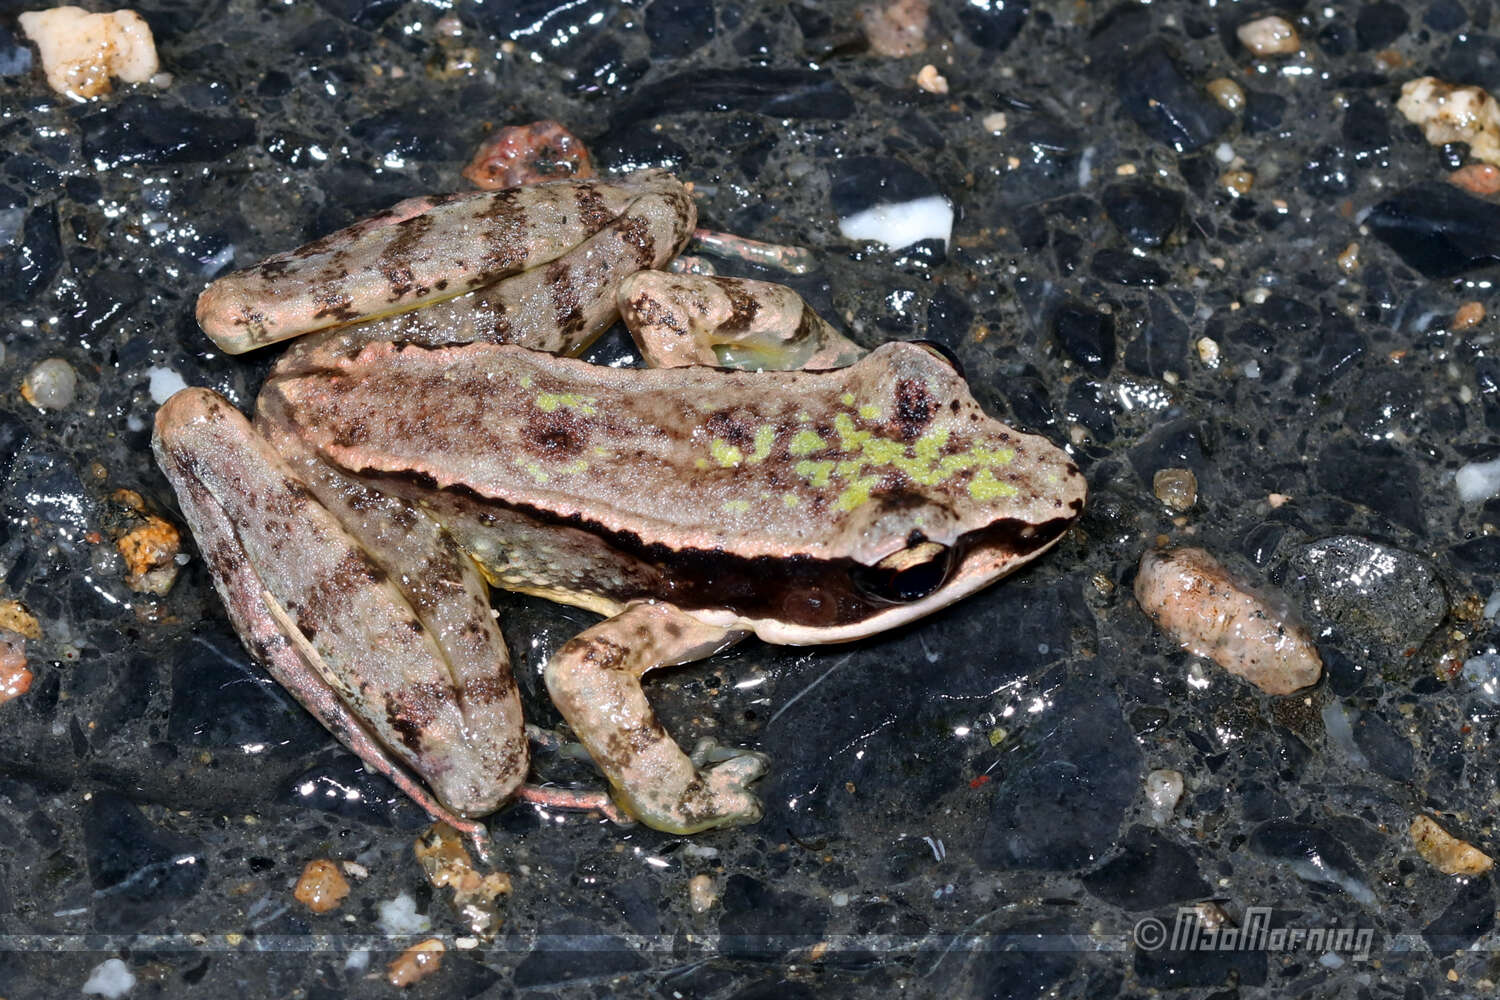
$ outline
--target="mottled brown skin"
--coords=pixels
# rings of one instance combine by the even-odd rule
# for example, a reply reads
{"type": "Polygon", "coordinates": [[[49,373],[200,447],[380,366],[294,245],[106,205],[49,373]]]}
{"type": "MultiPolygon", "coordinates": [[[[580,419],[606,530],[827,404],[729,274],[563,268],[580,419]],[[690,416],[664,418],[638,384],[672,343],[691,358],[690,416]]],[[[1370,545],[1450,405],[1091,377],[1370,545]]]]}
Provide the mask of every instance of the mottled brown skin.
{"type": "MultiPolygon", "coordinates": [[[[653,175],[616,185],[636,191],[617,215],[593,185],[536,199],[546,212],[567,201],[577,215],[556,223],[587,228],[574,250],[445,305],[333,329],[296,346],[274,371],[258,403],[257,434],[220,399],[197,389],[178,395],[158,414],[156,448],[238,628],[256,654],[348,743],[387,773],[398,772],[381,748],[424,777],[443,803],[418,798],[429,809],[477,815],[516,790],[527,765],[518,702],[481,582],[544,596],[610,616],[559,650],[545,670],[549,692],[628,810],[657,828],[682,832],[752,821],[761,813],[748,786],[765,768],[758,754],[698,767],[657,723],[639,683],[646,670],[707,655],[751,632],[776,643],[844,642],[904,623],[969,594],[1051,547],[1083,507],[1084,479],[1062,451],[987,418],[950,366],[920,345],[891,344],[838,371],[743,372],[697,367],[618,372],[527,349],[572,352],[607,325],[626,276],[675,255],[693,224],[691,202],[671,179],[653,175]]],[[[854,347],[775,286],[721,281],[708,290],[676,285],[661,310],[695,309],[716,295],[728,303],[686,349],[774,368],[853,359],[854,347]]],[[[353,283],[403,301],[436,284],[408,263],[440,256],[423,242],[432,227],[411,219],[362,227],[355,237],[385,250],[362,283],[313,281],[313,298],[358,300],[353,283]]],[[[353,252],[336,240],[255,270],[273,285],[300,258],[316,276],[353,252]]],[[[530,254],[499,246],[480,272],[530,254]]],[[[498,216],[514,211],[515,197],[483,203],[498,216]]],[[[620,297],[649,310],[642,282],[620,297]]],[[[474,198],[444,203],[474,213],[474,198]]]]}

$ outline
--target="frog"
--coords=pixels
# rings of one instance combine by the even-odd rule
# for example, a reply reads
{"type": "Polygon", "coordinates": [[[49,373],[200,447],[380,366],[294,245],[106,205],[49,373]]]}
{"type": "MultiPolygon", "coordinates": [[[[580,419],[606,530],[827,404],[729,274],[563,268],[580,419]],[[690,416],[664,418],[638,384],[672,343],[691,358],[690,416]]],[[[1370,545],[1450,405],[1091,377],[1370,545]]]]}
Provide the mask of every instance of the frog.
{"type": "Polygon", "coordinates": [[[680,835],[756,822],[763,813],[754,785],[768,767],[764,753],[685,751],[659,722],[642,686],[647,672],[710,657],[747,637],[794,646],[862,641],[900,627],[975,593],[1055,547],[1084,508],[1086,480],[1067,452],[1043,437],[1015,431],[982,410],[950,355],[923,342],[894,342],[867,352],[820,318],[795,292],[773,282],[667,273],[697,223],[692,195],[673,175],[654,170],[612,179],[555,182],[506,191],[414,198],[330,236],[213,281],[198,298],[199,325],[230,354],[295,338],[263,384],[252,420],[208,388],[183,388],[157,411],[152,445],[234,627],[251,654],[346,746],[435,817],[481,839],[484,817],[512,799],[604,806],[656,829],[680,835]],[[551,654],[542,672],[547,696],[607,781],[608,798],[526,785],[530,754],[519,694],[489,588],[538,596],[601,616],[551,654]],[[589,365],[576,356],[623,315],[648,367],[589,365]]]}

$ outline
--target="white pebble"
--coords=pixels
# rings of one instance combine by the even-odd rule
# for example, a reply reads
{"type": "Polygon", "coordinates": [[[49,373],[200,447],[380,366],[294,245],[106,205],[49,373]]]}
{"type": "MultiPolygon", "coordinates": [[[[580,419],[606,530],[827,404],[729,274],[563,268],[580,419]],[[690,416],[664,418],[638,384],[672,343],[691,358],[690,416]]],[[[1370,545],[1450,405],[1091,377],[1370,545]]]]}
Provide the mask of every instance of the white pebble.
{"type": "Polygon", "coordinates": [[[1490,652],[1479,654],[1465,661],[1462,668],[1462,677],[1474,686],[1475,692],[1482,700],[1492,703],[1500,703],[1500,654],[1490,652]]]}
{"type": "Polygon", "coordinates": [[[1472,462],[1465,465],[1457,471],[1454,478],[1460,500],[1465,503],[1473,503],[1486,500],[1500,492],[1500,457],[1487,462],[1472,462]]]}
{"type": "Polygon", "coordinates": [[[159,63],[151,30],[145,19],[133,11],[124,10],[107,13],[89,13],[78,7],[64,6],[48,10],[22,13],[18,19],[22,31],[37,45],[49,85],[54,91],[82,102],[109,93],[111,76],[133,83],[149,81],[158,71],[159,63]]]}
{"type": "Polygon", "coordinates": [[[893,249],[901,249],[923,240],[940,239],[946,244],[950,241],[954,217],[953,208],[945,198],[935,195],[904,202],[880,204],[842,219],[839,223],[840,232],[847,239],[880,242],[893,249]]]}
{"type": "Polygon", "coordinates": [[[1330,744],[1351,764],[1358,768],[1368,768],[1368,760],[1356,744],[1353,733],[1353,723],[1358,719],[1338,700],[1330,700],[1321,711],[1326,736],[1330,744]]]}
{"type": "Polygon", "coordinates": [[[409,894],[402,892],[394,900],[383,901],[378,904],[378,923],[385,933],[392,936],[409,935],[424,933],[430,929],[431,921],[427,916],[417,912],[415,901],[409,894]]]}
{"type": "Polygon", "coordinates": [[[33,405],[46,410],[62,410],[74,402],[77,384],[77,373],[66,360],[59,358],[48,358],[39,363],[28,372],[23,382],[23,394],[33,405]]]}
{"type": "Polygon", "coordinates": [[[178,391],[187,386],[181,375],[170,369],[161,367],[153,367],[148,369],[149,383],[149,392],[152,399],[157,405],[163,404],[178,391]]]}
{"type": "Polygon", "coordinates": [[[1156,825],[1162,825],[1169,820],[1182,796],[1184,789],[1184,778],[1181,772],[1169,769],[1156,769],[1147,774],[1145,782],[1145,794],[1152,820],[1156,825]]]}
{"type": "Polygon", "coordinates": [[[136,980],[123,960],[117,958],[110,958],[94,967],[80,991],[85,994],[102,996],[114,1000],[125,995],[134,987],[136,980]]]}
{"type": "Polygon", "coordinates": [[[1236,33],[1242,44],[1256,56],[1263,57],[1270,55],[1292,54],[1298,51],[1301,44],[1295,27],[1284,18],[1272,14],[1245,23],[1239,26],[1236,33]]]}

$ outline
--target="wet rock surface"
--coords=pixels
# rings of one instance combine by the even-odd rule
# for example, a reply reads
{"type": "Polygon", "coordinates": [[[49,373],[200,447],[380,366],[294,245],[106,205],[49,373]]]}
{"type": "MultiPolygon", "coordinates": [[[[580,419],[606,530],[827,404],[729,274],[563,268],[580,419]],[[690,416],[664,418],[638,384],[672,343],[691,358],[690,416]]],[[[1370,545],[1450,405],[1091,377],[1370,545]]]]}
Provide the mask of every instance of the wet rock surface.
{"type": "MultiPolygon", "coordinates": [[[[1017,997],[1441,996],[1493,993],[1494,875],[1448,875],[1419,857],[1407,830],[1428,813],[1495,857],[1500,499],[1460,499],[1453,473],[1500,454],[1500,202],[1452,185],[1467,149],[1432,145],[1394,109],[1402,84],[1421,74],[1500,91],[1500,46],[1489,5],[1473,0],[1214,10],[1176,0],[1084,8],[995,0],[931,5],[922,53],[884,58],[863,36],[858,3],[328,0],[282,5],[142,1],[167,77],[76,106],[50,93],[10,5],[0,4],[0,303],[0,630],[34,618],[41,636],[24,640],[30,688],[0,706],[0,996],[75,996],[97,966],[118,958],[138,982],[130,997],[368,996],[394,955],[429,935],[446,942],[443,964],[412,996],[1017,997]],[[1081,525],[1033,567],[920,623],[843,647],[793,650],[748,642],[707,662],[651,675],[646,687],[670,732],[768,753],[761,823],[687,838],[519,805],[494,816],[495,865],[514,880],[498,938],[464,944],[465,921],[411,858],[422,813],[344,750],[251,661],[231,632],[195,545],[168,595],[136,594],[107,531],[109,497],[126,488],[170,521],[181,517],[148,452],[150,417],[174,384],[210,386],[248,408],[270,359],[219,355],[195,327],[192,303],[206,281],[415,194],[463,189],[462,166],[497,126],[557,119],[587,145],[601,171],[666,165],[694,184],[704,226],[811,249],[809,274],[715,259],[720,272],[787,281],[860,344],[927,338],[953,351],[989,411],[1070,448],[1092,489],[1081,525]],[[1281,590],[1323,656],[1324,679],[1290,696],[1271,696],[1190,655],[1155,629],[1130,596],[1144,550],[1195,545],[1281,590]],[[841,215],[936,195],[953,208],[952,236],[891,250],[840,235],[841,215]],[[291,894],[307,861],[339,862],[352,890],[336,914],[312,915],[291,894]],[[1272,12],[1291,21],[1301,48],[1257,57],[1235,38],[1239,25],[1272,12]],[[1202,935],[1258,928],[1364,934],[1223,950],[1202,935]],[[1197,484],[1193,504],[1165,506],[1152,485],[1166,469],[1197,484]],[[41,364],[72,373],[67,394],[21,392],[41,364]],[[913,82],[928,62],[949,80],[947,96],[913,82]],[[1174,777],[1168,809],[1148,775],[1174,777]]],[[[536,599],[497,595],[529,721],[558,726],[539,679],[546,657],[595,618],[536,599]]],[[[593,768],[557,748],[536,750],[533,779],[597,790],[593,768]]],[[[634,364],[635,350],[617,330],[587,354],[596,363],[634,364]]]]}

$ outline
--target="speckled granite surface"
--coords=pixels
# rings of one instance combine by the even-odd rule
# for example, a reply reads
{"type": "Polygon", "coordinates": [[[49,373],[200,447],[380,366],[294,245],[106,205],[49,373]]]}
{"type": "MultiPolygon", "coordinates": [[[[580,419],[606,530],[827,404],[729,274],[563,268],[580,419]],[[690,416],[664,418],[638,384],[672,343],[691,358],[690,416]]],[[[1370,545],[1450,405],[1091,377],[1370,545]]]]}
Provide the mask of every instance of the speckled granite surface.
{"type": "MultiPolygon", "coordinates": [[[[1491,876],[1446,876],[1415,853],[1407,828],[1419,813],[1493,854],[1499,707],[1482,684],[1498,636],[1480,608],[1500,579],[1499,502],[1459,502],[1453,471],[1500,454],[1500,374],[1493,321],[1454,323],[1463,302],[1494,306],[1495,205],[1445,184],[1466,149],[1430,146],[1393,108],[1401,83],[1420,75],[1500,88],[1500,35],[1489,0],[1290,6],[1302,52],[1257,61],[1233,30],[1266,7],[1162,0],[1149,6],[934,2],[925,53],[888,59],[868,49],[851,4],[339,1],[143,3],[171,79],[79,105],[50,94],[15,30],[15,2],[0,3],[1,592],[38,617],[30,691],[0,707],[0,997],[74,996],[102,961],[123,958],[137,996],[344,997],[395,992],[374,976],[408,939],[383,937],[377,907],[405,892],[451,950],[417,996],[1228,996],[1417,997],[1493,993],[1495,892],[1491,876]],[[423,817],[353,759],[247,661],[195,558],[163,600],[130,592],[106,531],[106,497],[126,486],[174,521],[174,503],[147,450],[153,381],[209,385],[248,405],[268,360],[221,357],[195,328],[191,303],[206,279],[416,193],[460,189],[459,169],[490,127],[547,117],[567,123],[609,168],[665,164],[698,184],[707,225],[815,249],[818,269],[792,283],[862,343],[925,337],[952,347],[991,412],[1071,446],[1093,489],[1084,520],[1055,552],[1030,569],[920,625],[845,648],[802,651],[750,644],[647,685],[670,730],[764,749],[774,761],[758,826],[687,839],[519,806],[494,817],[498,864],[515,880],[498,940],[462,950],[463,921],[410,857],[423,817]],[[1205,546],[1249,585],[1280,587],[1316,635],[1327,670],[1316,688],[1275,699],[1176,649],[1130,597],[1136,563],[1158,537],[1205,546]],[[957,208],[953,243],[889,252],[843,240],[836,218],[884,180],[903,195],[940,192],[957,208]],[[338,912],[316,917],[291,898],[304,862],[355,859],[369,871],[338,912]],[[41,413],[18,395],[24,375],[46,357],[67,359],[80,378],[71,406],[41,413]],[[1184,949],[1182,906],[1204,927],[1223,914],[1252,947],[1184,949]],[[1154,473],[1170,467],[1195,473],[1197,503],[1174,514],[1153,495],[1154,473]],[[1179,770],[1186,790],[1171,816],[1152,815],[1145,775],[1179,770]],[[1287,947],[1292,930],[1349,930],[1340,947],[1287,947]],[[1244,107],[1227,111],[1204,90],[1217,77],[1239,82],[1244,107]],[[923,92],[912,79],[930,61],[948,80],[947,96],[923,92]],[[708,877],[712,906],[690,907],[693,877],[708,877]]],[[[538,685],[540,664],[590,616],[502,594],[496,598],[533,720],[557,723],[538,685]]],[[[537,777],[585,787],[598,780],[584,763],[539,753],[537,777]]],[[[617,331],[591,357],[619,363],[631,350],[617,331]]]]}

